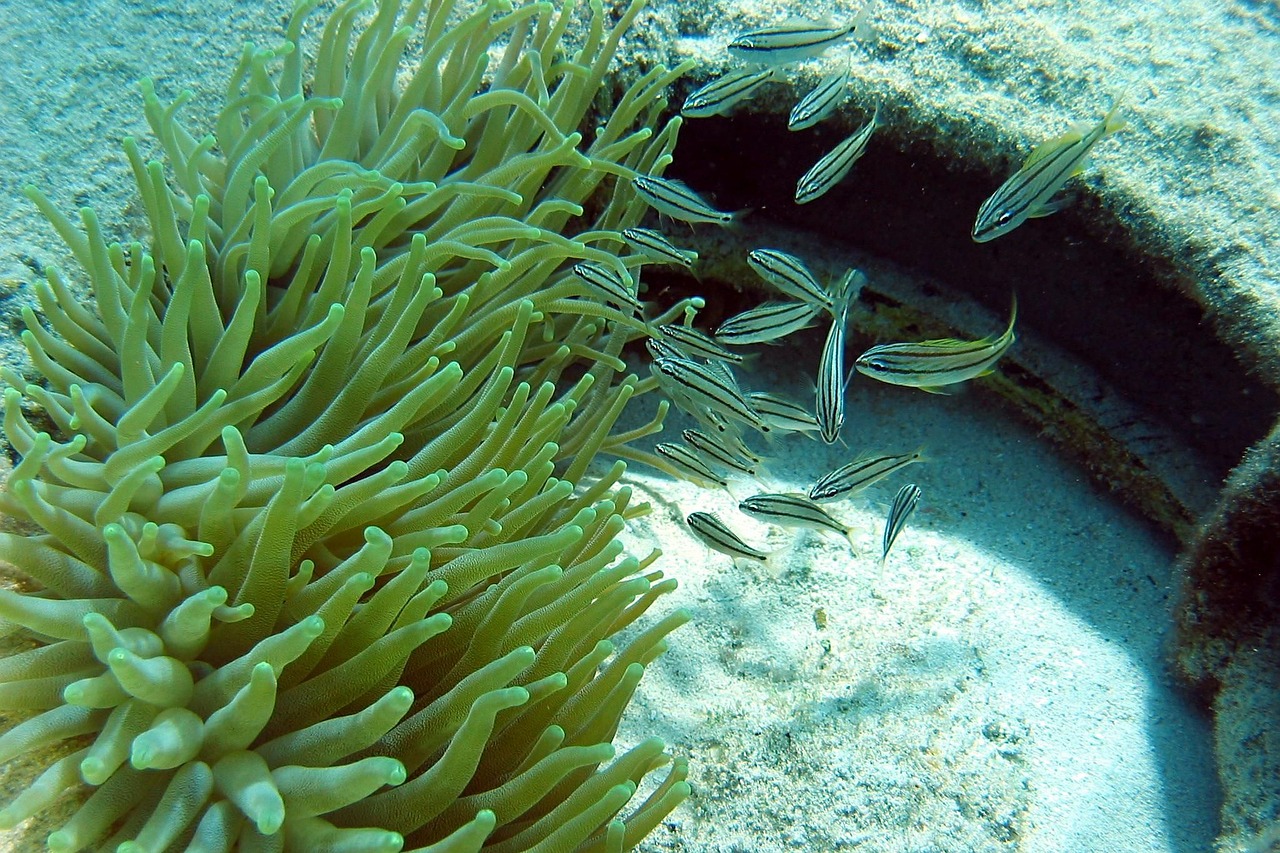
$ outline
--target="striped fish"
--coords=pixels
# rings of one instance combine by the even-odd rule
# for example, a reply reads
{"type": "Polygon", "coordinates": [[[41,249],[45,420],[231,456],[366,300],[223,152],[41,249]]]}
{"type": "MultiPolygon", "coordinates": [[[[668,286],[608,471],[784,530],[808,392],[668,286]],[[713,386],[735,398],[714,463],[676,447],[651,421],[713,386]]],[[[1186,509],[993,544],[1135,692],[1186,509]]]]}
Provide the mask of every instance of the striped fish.
{"type": "Polygon", "coordinates": [[[1118,100],[1092,130],[1075,127],[1062,136],[1043,143],[1033,151],[1020,169],[1011,176],[980,206],[971,234],[975,242],[987,242],[1011,231],[1027,219],[1050,215],[1065,206],[1066,202],[1052,198],[1065,184],[1068,179],[1082,171],[1088,154],[1095,143],[1127,126],[1121,114],[1118,100]]]}
{"type": "Polygon", "coordinates": [[[693,429],[685,429],[681,434],[684,441],[702,456],[703,461],[708,461],[729,470],[753,477],[759,477],[758,458],[754,463],[742,457],[716,437],[693,429]]]}
{"type": "Polygon", "coordinates": [[[806,528],[835,533],[844,537],[854,547],[850,529],[829,515],[819,506],[801,494],[758,494],[739,502],[739,509],[744,513],[766,522],[789,528],[806,528]]]}
{"type": "Polygon", "coordinates": [[[676,390],[677,394],[697,404],[734,420],[744,423],[762,433],[768,435],[772,433],[772,429],[748,403],[734,382],[724,380],[724,374],[714,369],[689,360],[662,358],[653,363],[659,375],[659,382],[676,390]]]}
{"type": "Polygon", "coordinates": [[[842,26],[805,21],[791,21],[779,25],[741,33],[729,43],[728,52],[735,57],[750,62],[769,65],[782,65],[817,56],[833,45],[852,35],[859,40],[869,40],[874,34],[868,21],[873,1],[868,0],[852,21],[842,26]]]}
{"type": "Polygon", "coordinates": [[[572,271],[574,275],[598,293],[607,301],[621,308],[637,311],[641,308],[636,292],[636,281],[624,278],[618,271],[600,264],[585,261],[574,265],[572,271]]]}
{"type": "Polygon", "coordinates": [[[844,96],[851,73],[851,60],[843,70],[826,75],[815,88],[805,95],[791,111],[787,127],[792,131],[798,131],[814,126],[829,115],[839,104],[844,96]]]}
{"type": "Polygon", "coordinates": [[[661,233],[650,229],[638,228],[628,228],[621,232],[622,238],[632,249],[654,261],[677,265],[691,270],[699,254],[692,250],[684,250],[675,246],[661,233]]]}
{"type": "Polygon", "coordinates": [[[704,421],[713,431],[714,435],[718,436],[727,448],[736,453],[743,458],[749,460],[755,465],[761,465],[764,460],[747,446],[741,436],[740,431],[736,425],[716,413],[708,411],[704,421]]]}
{"type": "Polygon", "coordinates": [[[678,324],[668,324],[657,327],[662,339],[676,348],[694,357],[740,365],[745,359],[744,355],[726,350],[715,340],[695,328],[678,324]]]}
{"type": "Polygon", "coordinates": [[[812,304],[818,305],[834,314],[834,303],[830,294],[816,279],[800,259],[781,250],[765,249],[755,249],[748,254],[747,263],[761,278],[784,294],[812,304]]]}
{"type": "Polygon", "coordinates": [[[677,348],[668,342],[658,338],[649,337],[645,341],[645,346],[651,357],[655,360],[662,358],[689,358],[689,354],[677,348]]]}
{"type": "Polygon", "coordinates": [[[726,319],[714,332],[715,339],[727,344],[740,345],[775,342],[786,336],[811,326],[813,319],[821,309],[817,306],[802,302],[769,302],[726,319]]]}
{"type": "Polygon", "coordinates": [[[716,486],[727,488],[728,482],[714,472],[702,458],[690,448],[672,443],[659,443],[654,447],[655,452],[666,460],[680,476],[702,486],[716,486]]]}
{"type": "Polygon", "coordinates": [[[708,83],[689,95],[681,109],[681,116],[696,118],[727,114],[734,104],[748,97],[760,86],[774,75],[774,68],[766,68],[762,70],[753,70],[732,72],[708,83]]]}
{"type": "Polygon", "coordinates": [[[816,393],[816,419],[821,437],[826,444],[834,444],[839,438],[845,417],[844,404],[844,394],[847,383],[844,365],[845,333],[850,302],[846,302],[838,316],[833,318],[820,360],[816,393]]]}
{"type": "Polygon", "coordinates": [[[879,480],[915,462],[925,461],[922,449],[912,453],[895,455],[865,455],[822,476],[808,491],[808,498],[818,502],[823,502],[853,495],[863,490],[879,480]]]}
{"type": "Polygon", "coordinates": [[[1014,326],[1018,310],[1015,297],[1007,329],[998,336],[989,336],[973,341],[950,339],[929,340],[917,343],[898,343],[876,346],[863,353],[855,362],[856,369],[863,374],[887,383],[919,388],[934,393],[940,393],[943,386],[961,382],[990,373],[995,363],[1015,341],[1014,326]]]}
{"type": "Polygon", "coordinates": [[[765,420],[778,429],[793,432],[817,432],[820,428],[813,414],[799,404],[766,392],[750,392],[747,396],[749,402],[765,420]]]}
{"type": "Polygon", "coordinates": [[[805,204],[822,196],[843,179],[849,172],[854,164],[863,154],[874,130],[879,126],[877,108],[872,119],[863,127],[851,135],[824,156],[798,181],[794,200],[798,204],[805,204]]]}
{"type": "Polygon", "coordinates": [[[895,497],[887,519],[882,542],[882,554],[879,564],[883,567],[890,550],[907,521],[918,505],[922,492],[916,484],[907,484],[900,488],[895,497]]]}
{"type": "Polygon", "coordinates": [[[695,535],[710,548],[734,559],[748,559],[763,563],[770,568],[774,568],[774,557],[778,552],[769,553],[753,548],[734,533],[714,514],[703,512],[695,512],[686,517],[686,523],[695,535]]]}
{"type": "Polygon", "coordinates": [[[741,214],[717,210],[681,181],[644,175],[638,175],[632,178],[632,183],[639,197],[660,213],[689,223],[706,222],[729,225],[741,214]]]}

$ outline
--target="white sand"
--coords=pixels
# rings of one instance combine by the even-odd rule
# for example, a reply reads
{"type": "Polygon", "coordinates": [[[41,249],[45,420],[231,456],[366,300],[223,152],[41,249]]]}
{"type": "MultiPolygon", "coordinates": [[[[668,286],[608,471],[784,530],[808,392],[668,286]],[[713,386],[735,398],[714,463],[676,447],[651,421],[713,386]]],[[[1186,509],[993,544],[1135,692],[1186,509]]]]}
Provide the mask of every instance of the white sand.
{"type": "MultiPolygon", "coordinates": [[[[662,547],[660,566],[682,583],[663,605],[689,607],[695,619],[673,637],[673,649],[646,675],[622,736],[627,740],[658,733],[691,759],[694,797],[644,845],[646,850],[1085,851],[1194,851],[1211,847],[1218,809],[1208,725],[1168,683],[1161,654],[1169,595],[1171,543],[1108,498],[975,386],[953,396],[936,396],[856,378],[850,388],[849,449],[794,436],[769,447],[776,490],[803,490],[816,476],[864,451],[906,452],[926,444],[931,459],[828,509],[855,528],[856,558],[837,537],[772,529],[738,512],[730,495],[681,483],[637,465],[628,476],[655,511],[629,533],[634,553],[662,547]],[[758,564],[734,565],[690,536],[681,519],[692,510],[714,511],[752,544],[787,549],[778,578],[758,564]],[[882,571],[877,566],[885,512],[898,485],[917,482],[925,496],[882,571]]],[[[796,351],[769,349],[770,364],[803,366],[816,358],[821,336],[811,331],[796,351]]],[[[807,376],[769,377],[805,403],[807,376]]],[[[746,480],[732,487],[739,498],[759,490],[746,480]]],[[[762,387],[759,370],[743,377],[747,388],[762,387]]]]}

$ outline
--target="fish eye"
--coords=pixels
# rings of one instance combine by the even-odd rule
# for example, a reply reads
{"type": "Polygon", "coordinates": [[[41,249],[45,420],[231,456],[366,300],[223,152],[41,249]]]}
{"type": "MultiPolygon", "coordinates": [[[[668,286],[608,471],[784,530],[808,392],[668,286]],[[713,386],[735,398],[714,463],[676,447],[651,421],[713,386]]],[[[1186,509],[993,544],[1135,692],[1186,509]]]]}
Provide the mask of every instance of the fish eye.
{"type": "Polygon", "coordinates": [[[1013,218],[1013,213],[1010,211],[1003,211],[997,219],[997,225],[1002,226],[1008,224],[1013,218]]]}
{"type": "Polygon", "coordinates": [[[866,365],[874,370],[883,371],[888,369],[888,364],[884,359],[877,357],[867,358],[866,365]]]}

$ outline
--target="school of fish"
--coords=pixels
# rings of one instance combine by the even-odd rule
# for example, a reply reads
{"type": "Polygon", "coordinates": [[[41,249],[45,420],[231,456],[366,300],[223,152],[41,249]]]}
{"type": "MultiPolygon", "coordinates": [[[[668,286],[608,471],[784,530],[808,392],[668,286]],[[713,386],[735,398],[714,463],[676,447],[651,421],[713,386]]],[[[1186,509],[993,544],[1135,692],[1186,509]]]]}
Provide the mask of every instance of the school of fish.
{"type": "MultiPolygon", "coordinates": [[[[855,496],[875,483],[925,459],[923,450],[894,453],[867,451],[820,477],[803,493],[768,491],[764,458],[751,450],[744,435],[754,431],[769,439],[784,433],[814,434],[830,446],[842,441],[847,386],[856,373],[887,383],[943,394],[949,386],[987,375],[1015,341],[1016,298],[1005,331],[974,340],[944,339],[879,344],[846,364],[848,321],[867,278],[855,268],[825,286],[800,258],[776,248],[760,247],[747,254],[746,264],[780,296],[727,319],[708,332],[694,327],[696,306],[686,306],[682,323],[644,321],[638,278],[629,271],[646,263],[677,265],[692,273],[699,256],[654,229],[630,228],[618,238],[637,254],[624,260],[623,271],[587,260],[572,267],[575,278],[634,322],[644,323],[655,386],[702,427],[682,431],[682,443],[663,442],[638,458],[670,474],[708,488],[729,489],[730,478],[747,477],[767,489],[737,502],[741,513],[777,527],[809,529],[840,536],[853,545],[852,530],[821,505],[855,496]],[[775,343],[814,324],[821,316],[829,328],[818,358],[813,407],[764,391],[744,391],[734,370],[747,360],[740,347],[775,343]]],[[[875,0],[870,0],[844,25],[794,20],[738,34],[727,46],[730,57],[745,63],[689,94],[680,112],[686,119],[722,115],[772,81],[779,81],[781,67],[815,58],[845,41],[867,42],[875,37],[869,19],[875,0]]],[[[970,235],[975,242],[987,242],[1012,231],[1028,219],[1046,216],[1064,207],[1063,186],[1082,171],[1093,146],[1125,126],[1118,100],[1096,125],[1079,125],[1037,147],[1023,164],[980,207],[970,235]]],[[[664,219],[731,226],[746,213],[720,210],[683,181],[638,173],[630,180],[637,195],[664,219]]],[[[879,107],[873,108],[870,119],[821,158],[797,182],[793,202],[804,205],[822,197],[847,177],[881,123],[879,107]]],[[[810,129],[834,113],[843,103],[853,72],[853,52],[798,102],[788,118],[789,130],[810,129]]],[[[691,531],[710,548],[731,557],[774,565],[779,553],[755,549],[713,513],[693,512],[685,519],[691,531]]],[[[883,528],[881,566],[922,498],[921,488],[908,483],[899,488],[883,528]]]]}

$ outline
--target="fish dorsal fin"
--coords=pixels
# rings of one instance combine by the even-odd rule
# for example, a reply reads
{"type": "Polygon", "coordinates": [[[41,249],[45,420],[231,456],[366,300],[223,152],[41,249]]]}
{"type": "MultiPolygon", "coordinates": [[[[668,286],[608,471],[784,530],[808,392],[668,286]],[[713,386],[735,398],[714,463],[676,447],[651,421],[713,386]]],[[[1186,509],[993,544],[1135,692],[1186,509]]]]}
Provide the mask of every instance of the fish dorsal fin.
{"type": "Polygon", "coordinates": [[[830,17],[812,18],[808,18],[797,15],[790,15],[781,22],[778,26],[784,28],[836,27],[830,17]]]}
{"type": "Polygon", "coordinates": [[[1054,152],[1066,146],[1077,143],[1083,138],[1083,134],[1078,130],[1074,128],[1059,136],[1046,141],[1034,149],[1023,164],[1022,169],[1027,169],[1054,152]]]}
{"type": "Polygon", "coordinates": [[[966,340],[955,338],[944,338],[940,339],[931,339],[917,342],[912,345],[927,347],[952,347],[967,346],[980,341],[966,340]]]}
{"type": "Polygon", "coordinates": [[[698,194],[694,191],[684,182],[677,178],[662,177],[660,180],[680,192],[685,193],[691,196],[698,197],[698,194]]]}

